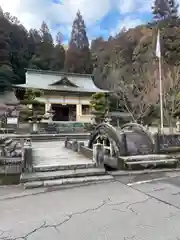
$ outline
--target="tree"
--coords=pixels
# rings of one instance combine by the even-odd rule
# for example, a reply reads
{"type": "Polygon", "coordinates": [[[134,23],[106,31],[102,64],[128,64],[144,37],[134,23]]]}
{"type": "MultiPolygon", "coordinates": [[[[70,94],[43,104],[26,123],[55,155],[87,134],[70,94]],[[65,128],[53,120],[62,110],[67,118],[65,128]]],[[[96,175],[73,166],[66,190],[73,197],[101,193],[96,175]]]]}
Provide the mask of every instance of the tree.
{"type": "Polygon", "coordinates": [[[62,44],[63,37],[61,33],[59,31],[56,36],[56,46],[55,44],[52,56],[52,61],[50,66],[51,70],[58,71],[64,69],[65,55],[65,50],[62,44]]]}
{"type": "Polygon", "coordinates": [[[163,100],[164,107],[163,105],[165,121],[171,128],[173,124],[173,120],[174,120],[176,116],[180,116],[180,68],[179,66],[175,66],[175,67],[168,68],[164,76],[163,86],[164,90],[164,95],[163,93],[164,101],[163,100]]]}
{"type": "Polygon", "coordinates": [[[1,10],[0,19],[0,92],[4,92],[7,88],[11,87],[11,85],[13,78],[13,73],[11,63],[9,59],[9,53],[10,49],[9,42],[9,38],[8,31],[10,27],[9,23],[5,18],[2,11],[1,10]]]}
{"type": "Polygon", "coordinates": [[[142,122],[147,123],[149,119],[148,118],[154,110],[155,105],[157,104],[159,100],[159,96],[158,92],[159,86],[157,86],[156,76],[155,73],[153,75],[153,70],[149,71],[141,69],[141,73],[140,71],[138,75],[139,80],[138,82],[136,78],[130,83],[125,82],[122,76],[121,77],[121,72],[117,70],[112,70],[110,77],[112,82],[111,89],[119,100],[121,107],[123,107],[125,112],[128,112],[131,116],[133,121],[135,122],[139,122],[144,121],[142,122]]]}
{"type": "Polygon", "coordinates": [[[53,39],[48,27],[46,23],[43,20],[38,36],[36,33],[36,36],[40,37],[40,43],[37,43],[40,45],[37,45],[38,48],[36,52],[32,58],[30,64],[31,67],[33,68],[45,70],[50,70],[50,66],[52,61],[52,57],[54,48],[53,43],[53,39]]]}
{"type": "Polygon", "coordinates": [[[10,48],[10,55],[9,53],[10,62],[11,62],[14,74],[13,80],[14,82],[14,84],[21,84],[25,83],[25,70],[28,66],[28,63],[30,59],[29,57],[28,46],[28,33],[24,26],[20,24],[19,25],[15,23],[11,23],[11,27],[9,35],[10,37],[10,42],[9,40],[10,48]]]}
{"type": "Polygon", "coordinates": [[[23,100],[20,100],[20,102],[22,105],[23,106],[20,112],[20,117],[21,121],[26,121],[31,120],[36,122],[42,120],[44,117],[44,104],[35,99],[38,97],[41,97],[43,94],[43,92],[39,90],[30,89],[26,89],[25,94],[24,92],[23,100]]]}
{"type": "Polygon", "coordinates": [[[63,37],[62,33],[59,31],[56,36],[56,42],[58,45],[62,45],[63,37]]]}
{"type": "Polygon", "coordinates": [[[104,93],[96,93],[92,95],[90,103],[95,120],[96,123],[99,123],[103,121],[106,115],[107,111],[107,102],[106,97],[104,93]]]}
{"type": "Polygon", "coordinates": [[[178,17],[178,12],[179,4],[177,4],[176,0],[170,0],[168,1],[170,10],[171,17],[176,18],[178,17]]]}
{"type": "Polygon", "coordinates": [[[154,6],[152,7],[152,11],[154,18],[156,21],[168,19],[173,18],[177,18],[178,16],[178,4],[174,1],[176,0],[155,0],[154,2],[154,6]]]}
{"type": "Polygon", "coordinates": [[[86,27],[82,16],[80,12],[81,11],[78,11],[75,19],[74,20],[72,28],[71,37],[69,44],[69,48],[76,49],[80,49],[89,48],[89,43],[86,32],[86,27]]]}
{"type": "MultiPolygon", "coordinates": [[[[33,56],[40,56],[40,51],[41,39],[40,32],[39,34],[38,30],[34,29],[30,29],[28,33],[28,44],[29,56],[30,60],[31,60],[33,56]]],[[[29,67],[35,68],[32,65],[29,67]]],[[[31,61],[30,64],[32,64],[31,61]]]]}
{"type": "Polygon", "coordinates": [[[71,38],[69,43],[69,47],[66,54],[65,67],[66,71],[78,73],[92,73],[91,53],[89,49],[89,44],[88,39],[86,33],[86,27],[83,19],[82,16],[79,11],[78,12],[72,26],[71,38]]]}

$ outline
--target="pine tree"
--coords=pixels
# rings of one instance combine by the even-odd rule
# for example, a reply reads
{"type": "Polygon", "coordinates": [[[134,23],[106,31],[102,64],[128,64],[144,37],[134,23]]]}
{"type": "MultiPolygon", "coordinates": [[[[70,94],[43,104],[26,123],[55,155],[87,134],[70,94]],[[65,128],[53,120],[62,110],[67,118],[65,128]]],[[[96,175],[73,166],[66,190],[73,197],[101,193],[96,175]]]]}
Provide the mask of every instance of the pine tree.
{"type": "Polygon", "coordinates": [[[168,0],[155,0],[154,5],[152,8],[152,10],[153,16],[155,20],[163,20],[169,17],[170,11],[169,7],[168,0]]]}
{"type": "Polygon", "coordinates": [[[178,12],[179,4],[176,3],[176,0],[169,0],[168,3],[169,1],[169,5],[171,17],[176,18],[178,17],[178,12]]]}
{"type": "Polygon", "coordinates": [[[63,69],[64,69],[65,54],[65,50],[62,44],[63,36],[61,33],[62,32],[58,32],[56,36],[56,44],[54,48],[52,61],[51,64],[51,70],[58,71],[62,70],[63,69]]]}
{"type": "Polygon", "coordinates": [[[86,27],[80,11],[78,11],[75,19],[73,23],[71,37],[69,44],[69,47],[66,53],[65,66],[65,70],[69,72],[80,73],[92,73],[92,69],[91,54],[89,47],[89,43],[86,32],[86,27]]]}
{"type": "Polygon", "coordinates": [[[80,12],[81,11],[78,11],[75,19],[73,23],[72,29],[71,38],[69,45],[69,48],[78,49],[82,49],[87,47],[88,49],[89,45],[88,38],[87,39],[86,31],[86,27],[84,21],[80,12]]]}
{"type": "Polygon", "coordinates": [[[41,25],[40,31],[41,39],[42,37],[42,42],[48,43],[52,44],[53,43],[53,39],[48,27],[46,23],[43,21],[41,25]]]}
{"type": "Polygon", "coordinates": [[[154,6],[152,8],[152,13],[156,21],[168,19],[177,18],[178,16],[178,9],[179,5],[177,4],[175,0],[155,0],[154,2],[154,6]]]}
{"type": "MultiPolygon", "coordinates": [[[[35,55],[32,58],[30,62],[30,67],[32,68],[46,70],[50,70],[50,67],[52,59],[53,49],[54,49],[53,40],[52,36],[46,23],[43,20],[41,27],[39,31],[40,42],[37,42],[36,48],[37,47],[35,55]]],[[[36,33],[36,39],[33,40],[37,41],[38,40],[38,36],[36,33]]]]}

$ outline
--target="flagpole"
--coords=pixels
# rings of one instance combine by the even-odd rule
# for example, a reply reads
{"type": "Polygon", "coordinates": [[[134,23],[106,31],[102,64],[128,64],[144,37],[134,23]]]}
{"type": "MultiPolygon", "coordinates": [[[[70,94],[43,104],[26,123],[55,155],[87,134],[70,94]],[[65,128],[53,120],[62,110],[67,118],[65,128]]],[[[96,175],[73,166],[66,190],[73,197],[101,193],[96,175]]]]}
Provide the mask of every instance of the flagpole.
{"type": "Polygon", "coordinates": [[[164,123],[163,119],[164,121],[163,117],[164,119],[163,115],[164,117],[163,110],[163,96],[162,81],[162,68],[161,59],[161,55],[159,58],[159,75],[160,89],[159,87],[160,91],[160,112],[161,128],[161,133],[163,133],[164,127],[164,123]]]}
{"type": "Polygon", "coordinates": [[[159,81],[160,87],[159,87],[160,103],[160,123],[161,131],[162,133],[164,129],[164,125],[163,121],[164,119],[163,108],[163,94],[162,79],[162,66],[161,62],[162,64],[161,57],[161,51],[160,36],[160,30],[158,30],[157,40],[156,51],[156,56],[158,57],[159,63],[159,81]]]}

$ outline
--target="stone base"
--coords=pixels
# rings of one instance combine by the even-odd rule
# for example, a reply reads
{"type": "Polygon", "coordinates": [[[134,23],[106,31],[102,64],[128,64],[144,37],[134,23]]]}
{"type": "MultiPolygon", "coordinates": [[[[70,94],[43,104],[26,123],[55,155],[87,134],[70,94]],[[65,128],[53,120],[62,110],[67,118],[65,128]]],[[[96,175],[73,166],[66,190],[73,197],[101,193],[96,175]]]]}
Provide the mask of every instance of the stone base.
{"type": "Polygon", "coordinates": [[[20,182],[20,175],[22,174],[7,174],[9,175],[4,174],[0,174],[0,185],[18,185],[20,182]]]}
{"type": "Polygon", "coordinates": [[[37,181],[29,182],[25,183],[24,186],[25,189],[29,189],[43,187],[52,187],[72,185],[76,185],[86,183],[96,183],[103,182],[112,181],[115,179],[111,176],[109,175],[105,175],[103,176],[95,176],[72,178],[66,178],[54,180],[41,181],[37,181]]]}

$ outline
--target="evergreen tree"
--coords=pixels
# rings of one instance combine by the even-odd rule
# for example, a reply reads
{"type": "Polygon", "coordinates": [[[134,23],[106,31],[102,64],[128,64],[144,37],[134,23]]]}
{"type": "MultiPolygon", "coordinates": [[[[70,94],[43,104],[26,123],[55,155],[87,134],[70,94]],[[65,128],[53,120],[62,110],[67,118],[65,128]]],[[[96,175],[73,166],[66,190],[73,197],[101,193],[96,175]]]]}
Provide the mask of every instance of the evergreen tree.
{"type": "Polygon", "coordinates": [[[86,31],[86,27],[84,21],[80,12],[81,11],[78,11],[75,19],[73,23],[72,29],[70,42],[69,44],[69,48],[78,49],[88,48],[89,46],[88,37],[87,39],[86,31]]]}
{"type": "Polygon", "coordinates": [[[34,38],[34,41],[36,41],[36,46],[35,53],[30,62],[29,66],[32,68],[46,70],[50,70],[50,67],[52,59],[53,50],[54,48],[53,43],[53,39],[48,27],[46,23],[43,21],[40,29],[38,34],[34,30],[34,37],[36,36],[36,39],[34,38]],[[40,39],[40,43],[39,41],[40,39]]]}
{"type": "Polygon", "coordinates": [[[56,36],[56,44],[53,51],[53,55],[51,65],[51,70],[58,71],[64,69],[65,54],[65,50],[63,46],[62,45],[63,36],[62,36],[61,32],[58,32],[56,36]]]}
{"type": "Polygon", "coordinates": [[[171,15],[173,18],[177,18],[178,16],[178,12],[179,4],[176,3],[176,0],[170,0],[168,1],[169,3],[170,11],[171,15]]]}
{"type": "Polygon", "coordinates": [[[89,47],[89,43],[86,32],[86,27],[80,11],[78,11],[75,19],[73,23],[71,37],[69,44],[69,47],[66,54],[65,65],[65,70],[70,72],[79,73],[92,73],[92,69],[91,54],[89,47]]]}
{"type": "Polygon", "coordinates": [[[0,14],[0,92],[4,92],[7,87],[8,89],[11,85],[13,74],[11,64],[9,58],[9,53],[10,55],[9,48],[9,37],[8,32],[10,25],[9,27],[9,22],[5,18],[1,9],[0,14]]]}
{"type": "Polygon", "coordinates": [[[179,7],[175,0],[155,0],[154,2],[154,6],[152,7],[152,11],[154,18],[156,21],[170,19],[179,17],[178,16],[178,7],[179,7]]]}
{"type": "Polygon", "coordinates": [[[48,27],[46,23],[43,21],[41,25],[40,31],[41,39],[42,37],[42,42],[45,43],[53,44],[53,39],[48,27]]]}

